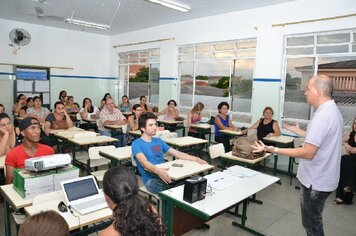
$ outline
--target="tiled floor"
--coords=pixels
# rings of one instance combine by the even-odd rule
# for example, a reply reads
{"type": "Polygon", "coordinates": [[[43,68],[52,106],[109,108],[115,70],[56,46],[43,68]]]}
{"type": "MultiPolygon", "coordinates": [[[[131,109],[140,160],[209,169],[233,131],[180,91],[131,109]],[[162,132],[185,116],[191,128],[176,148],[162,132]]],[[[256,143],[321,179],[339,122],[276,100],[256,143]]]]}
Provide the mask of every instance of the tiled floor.
{"type": "MultiPolygon", "coordinates": [[[[281,236],[294,236],[305,235],[305,232],[301,224],[301,220],[299,202],[299,190],[294,189],[296,181],[294,180],[293,185],[289,186],[289,179],[285,176],[281,175],[282,181],[282,185],[274,184],[257,194],[257,198],[263,201],[262,205],[251,203],[248,206],[247,225],[266,235],[281,236]]],[[[332,202],[335,196],[334,192],[327,200],[323,214],[325,235],[336,236],[356,236],[356,204],[350,205],[333,205],[332,202]]],[[[210,230],[205,231],[199,230],[194,230],[187,233],[186,236],[215,235],[239,235],[243,236],[251,234],[239,228],[232,226],[231,222],[238,219],[228,214],[224,214],[208,222],[211,227],[210,230]]],[[[3,203],[0,203],[0,236],[4,235],[4,222],[3,203]]]]}

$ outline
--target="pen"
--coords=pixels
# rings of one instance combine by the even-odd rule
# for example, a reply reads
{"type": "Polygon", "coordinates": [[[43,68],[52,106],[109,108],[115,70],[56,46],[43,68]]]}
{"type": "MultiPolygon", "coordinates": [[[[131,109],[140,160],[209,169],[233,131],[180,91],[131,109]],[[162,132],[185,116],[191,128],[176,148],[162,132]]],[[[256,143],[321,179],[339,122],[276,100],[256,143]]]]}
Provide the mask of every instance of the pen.
{"type": "Polygon", "coordinates": [[[222,178],[214,180],[214,182],[217,182],[224,179],[225,178],[222,178]]]}

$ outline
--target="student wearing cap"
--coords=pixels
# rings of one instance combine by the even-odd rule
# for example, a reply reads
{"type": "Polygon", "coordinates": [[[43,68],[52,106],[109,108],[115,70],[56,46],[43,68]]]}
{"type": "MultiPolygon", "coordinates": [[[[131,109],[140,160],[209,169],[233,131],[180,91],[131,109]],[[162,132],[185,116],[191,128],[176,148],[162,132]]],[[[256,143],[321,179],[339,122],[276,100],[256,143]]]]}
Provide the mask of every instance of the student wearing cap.
{"type": "Polygon", "coordinates": [[[37,118],[31,117],[25,117],[19,124],[19,128],[22,135],[23,136],[23,140],[22,144],[12,149],[6,156],[5,161],[6,171],[6,175],[5,184],[11,184],[13,180],[13,176],[14,168],[25,168],[24,164],[25,160],[30,158],[54,154],[54,150],[50,147],[46,145],[39,143],[41,131],[40,124],[37,118]]]}

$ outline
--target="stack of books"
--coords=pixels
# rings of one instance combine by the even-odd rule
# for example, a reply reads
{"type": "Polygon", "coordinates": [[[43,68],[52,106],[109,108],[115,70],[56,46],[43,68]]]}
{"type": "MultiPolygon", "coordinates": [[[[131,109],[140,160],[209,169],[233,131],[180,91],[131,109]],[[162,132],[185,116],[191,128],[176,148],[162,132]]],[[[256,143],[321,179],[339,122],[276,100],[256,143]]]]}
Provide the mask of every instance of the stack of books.
{"type": "Polygon", "coordinates": [[[60,184],[61,181],[68,180],[79,177],[79,170],[76,166],[69,165],[68,166],[62,167],[55,170],[50,170],[38,172],[28,171],[24,169],[15,169],[14,172],[13,187],[16,192],[25,199],[30,199],[41,194],[59,190],[61,189],[60,184]]]}

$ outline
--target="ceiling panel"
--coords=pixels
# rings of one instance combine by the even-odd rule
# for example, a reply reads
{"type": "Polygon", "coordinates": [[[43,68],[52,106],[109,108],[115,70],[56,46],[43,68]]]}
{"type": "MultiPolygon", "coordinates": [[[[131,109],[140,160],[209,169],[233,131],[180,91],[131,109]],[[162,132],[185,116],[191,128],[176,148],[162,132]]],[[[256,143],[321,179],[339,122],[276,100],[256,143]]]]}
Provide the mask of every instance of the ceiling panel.
{"type": "Polygon", "coordinates": [[[296,0],[197,0],[179,0],[185,4],[191,6],[191,11],[187,13],[180,12],[142,0],[45,0],[0,0],[0,18],[17,21],[41,25],[88,32],[106,35],[112,35],[129,32],[165,24],[230,12],[272,5],[287,2],[296,0]],[[65,23],[65,18],[71,18],[72,14],[74,19],[108,25],[112,25],[109,31],[73,25],[65,23]],[[115,14],[118,4],[121,4],[116,14],[115,14]]]}

